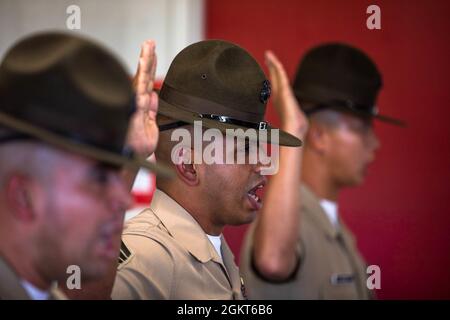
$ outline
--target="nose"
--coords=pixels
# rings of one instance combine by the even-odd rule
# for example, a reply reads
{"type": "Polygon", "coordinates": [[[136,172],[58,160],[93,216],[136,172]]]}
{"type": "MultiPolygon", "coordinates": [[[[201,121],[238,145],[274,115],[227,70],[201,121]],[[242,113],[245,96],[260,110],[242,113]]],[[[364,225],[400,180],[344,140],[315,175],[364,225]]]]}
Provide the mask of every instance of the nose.
{"type": "Polygon", "coordinates": [[[266,166],[259,162],[257,164],[253,166],[254,172],[260,174],[261,170],[266,166]]]}
{"type": "Polygon", "coordinates": [[[370,128],[370,130],[365,134],[364,139],[364,148],[365,152],[367,155],[367,160],[369,163],[375,160],[376,155],[376,151],[380,146],[380,142],[378,138],[373,129],[374,128],[370,128]]]}
{"type": "Polygon", "coordinates": [[[254,171],[258,174],[263,176],[267,175],[271,175],[275,174],[278,170],[279,160],[279,152],[280,154],[279,145],[276,144],[268,145],[259,145],[258,152],[257,162],[254,166],[254,171]]]}
{"type": "Polygon", "coordinates": [[[259,149],[258,148],[258,153],[257,160],[256,164],[253,165],[254,169],[254,171],[258,173],[264,168],[266,168],[270,166],[270,155],[269,155],[265,153],[267,151],[259,149]]]}
{"type": "Polygon", "coordinates": [[[380,146],[380,142],[377,135],[373,129],[372,128],[369,132],[368,141],[368,145],[370,146],[371,150],[376,151],[380,146]]]}

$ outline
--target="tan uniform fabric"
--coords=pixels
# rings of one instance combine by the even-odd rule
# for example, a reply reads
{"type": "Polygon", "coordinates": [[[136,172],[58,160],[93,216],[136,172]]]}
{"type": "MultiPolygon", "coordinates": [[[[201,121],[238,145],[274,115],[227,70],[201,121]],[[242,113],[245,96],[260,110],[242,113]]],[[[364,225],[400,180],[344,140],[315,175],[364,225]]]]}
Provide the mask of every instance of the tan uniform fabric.
{"type": "Polygon", "coordinates": [[[22,286],[18,277],[4,259],[0,255],[0,300],[28,300],[31,298],[27,294],[25,290],[22,286]]]}
{"type": "MultiPolygon", "coordinates": [[[[30,298],[25,290],[22,286],[18,277],[5,260],[0,256],[0,300],[30,300],[30,298]]],[[[55,287],[50,290],[49,300],[63,300],[67,299],[67,298],[62,291],[55,287]]]]}
{"type": "Polygon", "coordinates": [[[112,299],[242,299],[241,284],[241,279],[231,251],[223,237],[221,249],[223,258],[223,262],[205,233],[193,217],[175,201],[162,191],[156,189],[150,208],[145,210],[127,222],[122,236],[122,240],[126,247],[122,249],[119,267],[112,294],[112,299]]]}
{"type": "Polygon", "coordinates": [[[275,283],[263,280],[255,271],[251,264],[251,254],[253,227],[247,233],[241,256],[241,270],[246,286],[249,299],[368,299],[373,295],[367,288],[366,281],[367,277],[365,264],[357,249],[353,235],[343,223],[339,220],[340,227],[336,230],[333,226],[320,205],[319,200],[306,186],[302,186],[301,191],[302,206],[300,230],[300,236],[298,240],[298,249],[300,261],[297,271],[289,281],[282,283],[275,283]]]}

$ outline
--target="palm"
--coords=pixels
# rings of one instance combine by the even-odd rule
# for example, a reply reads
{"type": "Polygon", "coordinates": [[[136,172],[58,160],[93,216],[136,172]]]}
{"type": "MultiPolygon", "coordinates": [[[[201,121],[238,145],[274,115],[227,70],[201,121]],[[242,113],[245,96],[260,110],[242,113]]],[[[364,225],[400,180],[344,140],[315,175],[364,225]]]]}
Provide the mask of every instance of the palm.
{"type": "Polygon", "coordinates": [[[288,78],[282,65],[275,55],[269,50],[266,54],[266,64],[268,65],[271,79],[274,106],[281,120],[282,128],[290,133],[302,138],[306,132],[308,125],[306,117],[299,106],[290,86],[288,78]]]}
{"type": "Polygon", "coordinates": [[[139,61],[138,69],[134,78],[133,83],[136,93],[136,99],[137,111],[132,115],[131,123],[127,140],[128,145],[137,153],[141,156],[148,157],[153,154],[157,146],[159,131],[156,121],[156,117],[158,109],[158,99],[157,95],[153,90],[155,78],[156,64],[155,43],[150,40],[143,43],[139,61]]]}

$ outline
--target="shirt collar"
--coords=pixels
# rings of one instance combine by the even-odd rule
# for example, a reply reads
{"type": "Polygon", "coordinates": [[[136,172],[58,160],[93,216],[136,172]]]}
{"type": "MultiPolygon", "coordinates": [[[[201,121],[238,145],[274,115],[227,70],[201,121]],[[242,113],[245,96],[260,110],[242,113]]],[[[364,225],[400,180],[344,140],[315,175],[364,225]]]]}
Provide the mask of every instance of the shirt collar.
{"type": "Polygon", "coordinates": [[[330,221],[335,228],[339,226],[338,215],[338,208],[337,203],[326,199],[320,199],[320,204],[330,221]]]}
{"type": "Polygon", "coordinates": [[[210,241],[213,245],[218,255],[222,258],[221,246],[222,244],[222,239],[221,235],[217,236],[214,236],[207,234],[207,236],[210,241]]]}
{"type": "Polygon", "coordinates": [[[184,247],[198,260],[203,263],[213,260],[221,264],[221,259],[204,231],[195,219],[180,205],[172,198],[164,192],[156,188],[150,207],[152,211],[161,221],[170,234],[176,239],[178,243],[184,247]]]}
{"type": "Polygon", "coordinates": [[[305,209],[304,212],[313,219],[318,226],[323,230],[328,237],[335,238],[339,235],[339,229],[334,227],[331,222],[326,213],[320,204],[320,200],[316,196],[304,183],[301,187],[301,193],[302,205],[305,209]]]}
{"type": "Polygon", "coordinates": [[[36,287],[29,282],[25,280],[22,279],[21,282],[22,285],[32,300],[47,300],[50,298],[50,294],[48,291],[42,290],[36,287]]]}
{"type": "Polygon", "coordinates": [[[221,265],[236,295],[240,297],[240,290],[241,286],[240,279],[239,270],[235,263],[233,254],[222,234],[221,241],[222,260],[219,256],[211,242],[204,231],[195,219],[180,205],[172,198],[161,190],[156,189],[149,209],[155,214],[175,240],[189,252],[193,256],[203,264],[211,260],[221,265]]]}

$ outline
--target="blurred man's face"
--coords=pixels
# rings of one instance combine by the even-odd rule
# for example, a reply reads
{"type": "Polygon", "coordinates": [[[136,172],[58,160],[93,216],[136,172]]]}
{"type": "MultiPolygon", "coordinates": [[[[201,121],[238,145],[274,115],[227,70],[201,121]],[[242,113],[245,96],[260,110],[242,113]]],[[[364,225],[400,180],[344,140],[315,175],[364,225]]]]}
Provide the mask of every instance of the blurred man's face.
{"type": "Polygon", "coordinates": [[[80,267],[82,280],[99,277],[103,275],[112,261],[116,260],[119,251],[118,242],[122,230],[125,211],[130,201],[127,188],[119,176],[117,171],[80,156],[67,154],[56,161],[51,171],[51,177],[47,183],[40,185],[35,193],[38,203],[36,210],[40,210],[40,222],[35,236],[36,246],[40,252],[36,257],[38,261],[38,268],[51,279],[51,275],[65,275],[68,265],[76,265],[80,267]]]}
{"type": "Polygon", "coordinates": [[[371,121],[350,115],[341,113],[338,125],[329,129],[330,144],[327,154],[328,167],[331,169],[331,173],[335,182],[340,186],[355,186],[362,183],[366,175],[369,164],[375,159],[375,151],[379,146],[379,142],[374,132],[371,121]]]}

